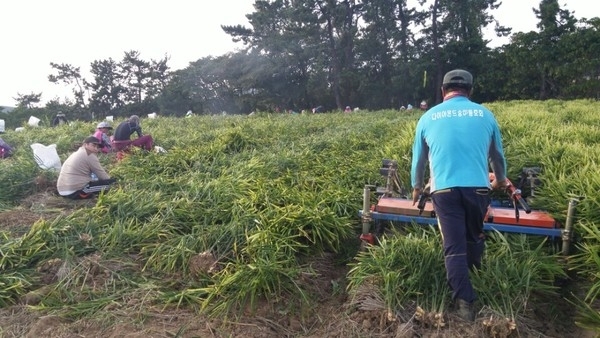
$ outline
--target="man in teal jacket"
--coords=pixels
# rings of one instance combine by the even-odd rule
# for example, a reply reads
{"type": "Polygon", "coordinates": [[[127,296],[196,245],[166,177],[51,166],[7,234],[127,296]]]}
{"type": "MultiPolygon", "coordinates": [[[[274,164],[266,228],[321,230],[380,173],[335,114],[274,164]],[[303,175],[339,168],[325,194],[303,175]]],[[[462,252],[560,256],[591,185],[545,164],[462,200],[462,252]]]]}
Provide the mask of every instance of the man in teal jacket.
{"type": "Polygon", "coordinates": [[[452,297],[458,309],[458,316],[470,321],[476,319],[473,304],[477,297],[469,278],[469,269],[479,268],[485,247],[483,228],[484,219],[490,202],[488,190],[506,186],[506,161],[504,155],[501,136],[497,122],[491,111],[469,99],[472,93],[473,77],[468,71],[457,69],[445,74],[441,88],[444,101],[424,113],[418,122],[413,147],[411,178],[413,190],[413,203],[417,201],[424,188],[426,163],[429,163],[429,187],[434,209],[443,240],[445,263],[448,283],[452,291],[452,297]],[[490,185],[489,176],[490,165],[496,178],[490,185]]]}

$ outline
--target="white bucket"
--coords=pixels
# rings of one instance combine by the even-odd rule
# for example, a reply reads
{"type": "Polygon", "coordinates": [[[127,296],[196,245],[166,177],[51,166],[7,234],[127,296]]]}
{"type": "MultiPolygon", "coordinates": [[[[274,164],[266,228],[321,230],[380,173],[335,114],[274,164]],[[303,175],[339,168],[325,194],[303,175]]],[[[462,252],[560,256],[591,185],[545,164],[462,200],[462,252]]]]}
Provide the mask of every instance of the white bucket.
{"type": "Polygon", "coordinates": [[[5,121],[2,119],[0,119],[0,131],[1,133],[5,132],[5,121]]]}
{"type": "Polygon", "coordinates": [[[41,120],[36,117],[32,116],[30,116],[28,123],[30,126],[37,127],[40,121],[41,120]]]}
{"type": "Polygon", "coordinates": [[[150,113],[152,114],[148,114],[148,118],[153,119],[157,117],[157,114],[155,113],[150,113]]]}
{"type": "Polygon", "coordinates": [[[109,121],[113,121],[113,116],[112,115],[110,116],[106,116],[106,120],[109,121]]]}

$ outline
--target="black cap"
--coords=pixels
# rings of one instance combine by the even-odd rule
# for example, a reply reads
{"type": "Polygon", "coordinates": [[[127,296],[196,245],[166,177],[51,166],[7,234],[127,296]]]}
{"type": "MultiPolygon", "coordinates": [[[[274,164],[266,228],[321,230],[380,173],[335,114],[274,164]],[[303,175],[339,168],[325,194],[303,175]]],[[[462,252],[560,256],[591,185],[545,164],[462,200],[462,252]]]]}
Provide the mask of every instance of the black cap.
{"type": "Polygon", "coordinates": [[[86,138],[83,142],[84,144],[87,143],[100,144],[100,142],[97,138],[93,136],[90,136],[86,138]]]}
{"type": "Polygon", "coordinates": [[[468,71],[460,69],[456,69],[446,73],[443,79],[443,83],[442,84],[444,88],[456,86],[455,87],[471,88],[473,84],[473,79],[472,75],[468,71]]]}

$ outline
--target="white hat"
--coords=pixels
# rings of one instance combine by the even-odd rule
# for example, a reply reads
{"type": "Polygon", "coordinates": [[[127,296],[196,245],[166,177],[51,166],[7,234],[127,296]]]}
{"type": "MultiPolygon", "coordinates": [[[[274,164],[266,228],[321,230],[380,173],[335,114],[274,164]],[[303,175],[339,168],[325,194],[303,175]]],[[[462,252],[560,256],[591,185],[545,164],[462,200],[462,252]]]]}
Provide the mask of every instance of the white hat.
{"type": "Polygon", "coordinates": [[[109,122],[105,121],[101,122],[97,125],[97,128],[107,128],[112,129],[112,127],[109,122]]]}

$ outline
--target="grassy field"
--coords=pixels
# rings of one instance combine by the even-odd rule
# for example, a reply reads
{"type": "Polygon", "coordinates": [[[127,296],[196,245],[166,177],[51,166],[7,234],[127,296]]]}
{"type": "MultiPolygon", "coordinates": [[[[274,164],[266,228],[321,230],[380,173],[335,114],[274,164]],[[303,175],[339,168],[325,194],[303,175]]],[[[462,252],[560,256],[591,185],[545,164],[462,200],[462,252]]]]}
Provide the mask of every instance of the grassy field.
{"type": "MultiPolygon", "coordinates": [[[[565,331],[578,326],[593,330],[600,328],[597,297],[600,290],[599,225],[600,152],[599,103],[592,101],[497,102],[487,106],[495,112],[502,129],[510,176],[514,182],[524,166],[541,166],[541,185],[531,206],[548,211],[564,225],[569,198],[580,197],[571,256],[561,258],[555,244],[535,236],[491,234],[482,270],[472,275],[482,309],[474,328],[457,327],[448,314],[449,292],[446,285],[439,234],[434,229],[415,226],[396,228],[376,246],[359,252],[360,217],[364,184],[383,184],[378,172],[382,158],[398,160],[400,181],[408,188],[413,132],[420,112],[387,111],[307,115],[199,116],[183,119],[170,118],[144,119],[141,125],[167,153],[135,151],[120,162],[111,154],[100,158],[111,175],[119,179],[117,188],[91,202],[69,202],[51,194],[58,173],[39,169],[34,162],[30,143],[55,144],[63,161],[94,128],[95,124],[78,122],[56,128],[34,128],[3,134],[3,139],[18,149],[12,158],[0,161],[0,218],[14,220],[0,224],[0,308],[19,308],[23,316],[54,316],[62,321],[108,327],[122,321],[125,313],[137,329],[152,320],[151,312],[165,315],[185,311],[224,323],[238,322],[243,315],[263,318],[285,336],[318,336],[319,330],[335,328],[324,319],[333,298],[348,322],[333,331],[346,336],[401,336],[398,332],[434,332],[496,336],[547,334],[536,321],[541,308],[546,320],[560,318],[565,331]]],[[[0,322],[0,336],[17,336],[17,325],[0,322]]],[[[197,336],[199,331],[179,328],[177,336],[197,336]]],[[[216,333],[212,336],[236,335],[234,331],[216,333]]]]}

